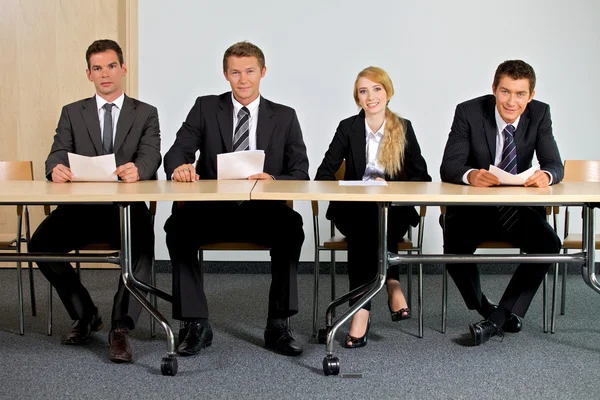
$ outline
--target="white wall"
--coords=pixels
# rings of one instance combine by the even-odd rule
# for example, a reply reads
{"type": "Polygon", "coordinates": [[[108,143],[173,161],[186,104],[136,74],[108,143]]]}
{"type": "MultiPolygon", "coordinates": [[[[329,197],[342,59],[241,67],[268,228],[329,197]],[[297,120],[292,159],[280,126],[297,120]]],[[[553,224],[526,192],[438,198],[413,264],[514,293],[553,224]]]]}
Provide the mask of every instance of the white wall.
{"type": "MultiPolygon", "coordinates": [[[[448,1],[444,0],[413,1],[397,0],[346,1],[308,0],[299,1],[267,0],[217,2],[144,0],[139,2],[139,98],[158,107],[162,133],[163,154],[171,147],[177,132],[197,96],[221,93],[230,89],[222,74],[222,55],[226,48],[237,41],[248,40],[260,46],[266,55],[267,73],[261,84],[261,92],[266,98],[296,108],[302,127],[310,161],[310,174],[313,178],[339,121],[357,112],[352,96],[352,87],[356,74],[370,64],[386,69],[394,83],[397,92],[390,105],[391,109],[411,120],[434,181],[439,181],[439,165],[456,104],[491,91],[492,78],[497,65],[507,59],[524,59],[535,68],[537,76],[536,98],[551,105],[555,134],[563,159],[600,159],[600,131],[595,113],[600,112],[600,54],[600,2],[593,0],[506,0],[502,2],[475,0],[448,1]]],[[[441,252],[441,232],[437,224],[438,209],[431,207],[427,218],[425,236],[426,252],[441,252]]],[[[304,216],[306,238],[302,255],[303,262],[313,260],[313,240],[310,204],[299,201],[294,207],[304,216]]],[[[162,226],[170,213],[170,204],[160,204],[157,219],[157,259],[168,259],[162,226]]],[[[213,259],[268,259],[266,254],[242,254],[233,252],[208,255],[213,259]]]]}

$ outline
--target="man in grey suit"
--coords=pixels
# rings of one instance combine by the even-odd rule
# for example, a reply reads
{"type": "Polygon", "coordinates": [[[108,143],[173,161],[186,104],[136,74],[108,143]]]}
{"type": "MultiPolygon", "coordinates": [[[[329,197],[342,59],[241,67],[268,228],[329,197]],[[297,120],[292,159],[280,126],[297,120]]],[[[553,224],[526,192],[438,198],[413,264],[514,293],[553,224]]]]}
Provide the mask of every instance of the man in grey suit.
{"type": "MultiPolygon", "coordinates": [[[[553,135],[549,105],[533,100],[536,80],[534,69],[522,60],[510,60],[498,65],[492,87],[493,94],[473,99],[458,105],[446,146],[440,170],[443,182],[487,187],[500,185],[499,179],[488,170],[491,164],[512,174],[521,173],[531,167],[534,151],[541,167],[523,184],[528,187],[544,187],[561,182],[564,173],[562,161],[553,135]]],[[[447,208],[444,233],[444,254],[472,254],[481,242],[491,240],[509,241],[526,253],[545,254],[559,253],[560,240],[545,219],[544,207],[502,207],[455,206],[447,208]]],[[[498,305],[491,302],[481,291],[477,264],[450,264],[448,269],[468,308],[477,310],[484,320],[469,327],[473,343],[479,345],[494,336],[501,336],[506,332],[519,332],[522,327],[522,320],[550,264],[522,264],[518,266],[498,305]]]]}
{"type": "MultiPolygon", "coordinates": [[[[95,96],[64,106],[61,114],[51,150],[46,162],[46,178],[58,184],[65,184],[75,178],[69,167],[68,152],[89,156],[114,154],[117,167],[114,173],[123,182],[130,183],[142,180],[155,179],[156,172],[161,163],[159,122],[156,108],[125,95],[122,88],[122,80],[127,71],[120,46],[112,40],[97,40],[88,47],[86,54],[88,80],[94,83],[96,90],[95,96]]],[[[37,252],[68,252],[91,243],[109,243],[114,248],[120,248],[120,224],[118,207],[114,205],[60,205],[42,222],[31,239],[30,250],[37,252]]],[[[104,326],[98,310],[73,268],[68,262],[37,263],[41,271],[53,285],[72,319],[77,322],[63,340],[63,344],[78,345],[87,342],[92,331],[98,331],[104,326]]],[[[129,293],[119,276],[118,288],[114,298],[111,322],[109,358],[114,362],[130,362],[133,358],[128,336],[129,330],[133,329],[141,311],[141,305],[129,293]]],[[[154,249],[154,235],[151,216],[145,203],[135,203],[131,205],[132,251],[134,274],[142,281],[149,282],[154,249]]]]}
{"type": "MultiPolygon", "coordinates": [[[[304,236],[301,216],[283,202],[257,201],[241,202],[186,202],[178,206],[174,205],[172,214],[165,224],[166,239],[173,268],[173,310],[174,318],[185,322],[177,352],[182,356],[191,356],[212,344],[213,333],[208,320],[208,307],[204,290],[203,275],[198,262],[198,249],[199,245],[223,241],[238,241],[264,244],[271,247],[271,270],[272,280],[269,295],[267,324],[264,335],[266,346],[282,354],[295,356],[301,353],[285,320],[298,312],[298,303],[296,271],[304,236]]],[[[263,172],[246,178],[252,180],[308,180],[308,160],[300,126],[295,112],[292,108],[272,102],[260,96],[259,87],[266,70],[264,55],[260,48],[248,42],[239,42],[227,49],[223,58],[223,72],[233,91],[216,96],[203,96],[198,98],[178,132],[175,142],[165,156],[164,166],[167,178],[180,182],[217,178],[217,155],[223,153],[261,149],[265,152],[263,172]],[[197,150],[200,154],[197,164],[193,165],[197,150]]]]}

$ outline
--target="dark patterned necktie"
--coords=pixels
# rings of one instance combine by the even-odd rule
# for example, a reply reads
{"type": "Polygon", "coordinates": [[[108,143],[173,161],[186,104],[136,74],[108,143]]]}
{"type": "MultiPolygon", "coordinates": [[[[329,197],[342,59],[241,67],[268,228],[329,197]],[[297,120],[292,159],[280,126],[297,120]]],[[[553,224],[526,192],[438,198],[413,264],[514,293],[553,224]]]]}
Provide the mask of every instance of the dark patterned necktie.
{"type": "MultiPolygon", "coordinates": [[[[509,123],[503,131],[504,137],[504,143],[501,162],[497,167],[511,174],[516,175],[517,173],[517,155],[514,137],[515,127],[509,123]]],[[[499,223],[507,230],[511,228],[517,220],[517,215],[518,209],[513,206],[499,206],[499,223]]]]}
{"type": "Polygon", "coordinates": [[[113,131],[112,108],[116,105],[112,103],[107,103],[102,107],[105,109],[103,125],[103,141],[102,139],[103,147],[103,154],[109,154],[113,153],[113,131]]]}
{"type": "Polygon", "coordinates": [[[233,152],[249,150],[249,111],[246,107],[242,107],[238,113],[238,122],[235,129],[233,141],[233,152]]]}

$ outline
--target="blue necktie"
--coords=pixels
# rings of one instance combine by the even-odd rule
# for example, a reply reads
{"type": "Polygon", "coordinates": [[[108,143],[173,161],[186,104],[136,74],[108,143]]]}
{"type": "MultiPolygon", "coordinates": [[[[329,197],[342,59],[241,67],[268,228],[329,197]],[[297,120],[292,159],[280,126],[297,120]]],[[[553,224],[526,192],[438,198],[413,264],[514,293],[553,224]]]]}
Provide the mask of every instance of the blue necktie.
{"type": "MultiPolygon", "coordinates": [[[[517,155],[514,137],[515,127],[509,123],[503,131],[504,137],[504,143],[501,162],[497,167],[511,174],[516,175],[517,173],[517,155]]],[[[499,206],[499,223],[508,230],[513,226],[517,219],[516,219],[518,208],[511,206],[499,206]]]]}

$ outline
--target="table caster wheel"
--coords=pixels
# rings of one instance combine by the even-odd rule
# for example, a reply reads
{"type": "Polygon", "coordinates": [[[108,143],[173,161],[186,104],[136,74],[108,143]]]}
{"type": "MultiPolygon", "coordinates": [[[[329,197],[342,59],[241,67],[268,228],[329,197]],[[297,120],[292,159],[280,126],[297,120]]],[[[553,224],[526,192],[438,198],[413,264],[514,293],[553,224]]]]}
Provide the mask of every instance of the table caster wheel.
{"type": "Polygon", "coordinates": [[[331,375],[338,375],[339,373],[339,359],[336,357],[332,356],[328,356],[324,358],[323,363],[323,369],[324,373],[326,376],[331,375]]]}
{"type": "Polygon", "coordinates": [[[177,358],[173,357],[165,357],[162,359],[161,366],[161,371],[162,375],[167,376],[175,376],[177,373],[178,367],[178,363],[177,358]]]}
{"type": "Polygon", "coordinates": [[[327,340],[327,335],[329,331],[330,330],[326,328],[322,328],[318,330],[317,339],[318,343],[321,344],[325,344],[327,340]]]}

